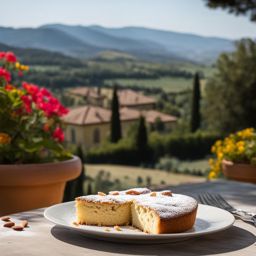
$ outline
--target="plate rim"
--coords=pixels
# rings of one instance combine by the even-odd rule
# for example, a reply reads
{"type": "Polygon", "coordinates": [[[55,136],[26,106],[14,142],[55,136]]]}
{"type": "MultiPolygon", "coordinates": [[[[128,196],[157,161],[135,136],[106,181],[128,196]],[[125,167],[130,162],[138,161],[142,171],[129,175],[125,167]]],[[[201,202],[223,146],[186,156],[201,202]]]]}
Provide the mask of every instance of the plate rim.
{"type": "Polygon", "coordinates": [[[188,238],[201,236],[216,233],[227,229],[233,225],[235,221],[235,217],[229,212],[223,209],[216,207],[202,204],[198,204],[198,208],[201,207],[213,208],[216,210],[224,212],[231,218],[228,224],[224,226],[219,228],[206,231],[203,230],[195,232],[170,233],[168,234],[148,234],[141,231],[141,233],[135,234],[123,233],[119,232],[119,233],[106,232],[95,230],[82,229],[78,227],[70,225],[65,225],[59,222],[59,220],[49,215],[49,214],[53,209],[58,208],[64,205],[74,205],[75,201],[67,202],[56,204],[49,207],[44,210],[44,217],[49,221],[55,224],[77,232],[83,233],[87,235],[92,235],[97,236],[100,240],[100,237],[104,238],[108,238],[131,239],[138,239],[142,240],[153,239],[171,239],[188,238]]]}

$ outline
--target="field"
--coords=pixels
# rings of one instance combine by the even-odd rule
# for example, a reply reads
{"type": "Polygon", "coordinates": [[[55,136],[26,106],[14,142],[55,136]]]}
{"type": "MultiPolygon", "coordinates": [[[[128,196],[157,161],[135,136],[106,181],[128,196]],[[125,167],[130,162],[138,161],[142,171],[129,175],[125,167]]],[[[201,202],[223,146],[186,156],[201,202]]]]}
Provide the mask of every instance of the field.
{"type": "Polygon", "coordinates": [[[193,79],[186,78],[166,77],[161,77],[163,78],[155,79],[106,79],[105,82],[106,85],[111,85],[115,83],[116,83],[122,86],[136,86],[148,88],[160,88],[166,91],[167,92],[178,92],[186,90],[192,88],[192,83],[193,79]]]}
{"type": "MultiPolygon", "coordinates": [[[[168,185],[173,186],[186,183],[191,183],[204,182],[206,177],[199,177],[190,175],[176,174],[160,170],[152,169],[147,169],[138,167],[122,166],[116,165],[94,164],[85,164],[86,171],[86,175],[93,179],[93,192],[100,191],[106,192],[110,190],[122,189],[126,189],[132,187],[144,186],[153,187],[161,185],[168,185]]],[[[88,178],[85,185],[88,186],[88,178]]]]}
{"type": "Polygon", "coordinates": [[[208,160],[204,159],[200,160],[188,161],[181,161],[179,167],[182,169],[199,170],[204,171],[202,172],[206,172],[209,168],[209,165],[208,160]]]}

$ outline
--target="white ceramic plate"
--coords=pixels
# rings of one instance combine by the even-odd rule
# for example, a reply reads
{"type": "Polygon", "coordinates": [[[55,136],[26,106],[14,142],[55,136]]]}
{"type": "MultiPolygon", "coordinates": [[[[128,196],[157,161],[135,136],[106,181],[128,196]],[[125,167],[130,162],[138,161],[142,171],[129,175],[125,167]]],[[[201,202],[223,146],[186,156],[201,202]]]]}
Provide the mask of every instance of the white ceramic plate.
{"type": "Polygon", "coordinates": [[[233,215],[226,211],[215,207],[199,204],[196,220],[194,227],[186,232],[180,233],[153,235],[145,233],[129,226],[121,226],[122,231],[116,231],[112,226],[109,231],[105,231],[106,227],[102,227],[86,225],[82,225],[76,226],[72,224],[75,220],[75,203],[73,201],[52,206],[46,209],[44,213],[45,218],[56,224],[78,232],[90,238],[94,238],[102,240],[107,240],[115,242],[138,243],[159,243],[174,242],[187,239],[194,237],[201,236],[217,232],[229,228],[234,223],[234,219],[233,215]]]}

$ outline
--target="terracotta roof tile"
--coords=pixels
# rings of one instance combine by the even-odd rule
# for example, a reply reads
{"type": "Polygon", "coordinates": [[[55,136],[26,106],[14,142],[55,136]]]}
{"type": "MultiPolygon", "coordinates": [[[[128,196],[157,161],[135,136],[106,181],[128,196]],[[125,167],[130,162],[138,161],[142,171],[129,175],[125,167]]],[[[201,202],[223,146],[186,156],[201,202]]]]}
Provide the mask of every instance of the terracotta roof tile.
{"type": "Polygon", "coordinates": [[[124,89],[125,90],[120,89],[118,92],[120,106],[122,107],[125,106],[142,105],[151,104],[155,104],[156,102],[156,100],[154,98],[146,96],[140,93],[133,91],[134,90],[124,89]]]}
{"type": "Polygon", "coordinates": [[[150,110],[146,111],[142,111],[143,116],[144,115],[147,122],[148,123],[153,123],[155,122],[157,118],[161,118],[159,119],[163,122],[175,122],[177,121],[177,117],[170,115],[166,114],[153,110],[150,110]]]}
{"type": "MultiPolygon", "coordinates": [[[[109,123],[111,119],[111,111],[107,109],[99,107],[93,106],[81,106],[83,107],[78,107],[71,109],[70,110],[68,114],[63,118],[63,121],[68,124],[83,125],[97,124],[104,123],[109,123]]],[[[120,108],[120,117],[121,121],[126,121],[139,119],[140,115],[140,112],[136,110],[126,108],[122,108],[121,110],[120,108]]]]}
{"type": "Polygon", "coordinates": [[[105,97],[104,95],[100,94],[98,94],[98,88],[94,87],[77,87],[68,91],[70,92],[70,93],[75,95],[85,97],[100,98],[105,97]]]}
{"type": "Polygon", "coordinates": [[[65,123],[80,125],[83,125],[96,124],[109,122],[111,117],[111,111],[107,109],[102,108],[93,106],[83,106],[81,107],[74,108],[69,111],[69,112],[63,119],[65,123]]]}

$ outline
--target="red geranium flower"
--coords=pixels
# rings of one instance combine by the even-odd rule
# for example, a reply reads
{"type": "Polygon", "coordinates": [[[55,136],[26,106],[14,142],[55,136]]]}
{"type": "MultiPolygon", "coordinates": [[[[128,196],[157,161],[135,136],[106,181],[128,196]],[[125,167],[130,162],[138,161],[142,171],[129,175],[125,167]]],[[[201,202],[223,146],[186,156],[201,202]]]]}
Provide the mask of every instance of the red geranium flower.
{"type": "Polygon", "coordinates": [[[12,52],[6,52],[5,54],[5,58],[7,62],[14,63],[18,60],[17,59],[14,53],[12,52]]]}
{"type": "Polygon", "coordinates": [[[36,85],[25,82],[23,82],[22,85],[26,92],[31,95],[33,102],[36,104],[37,108],[43,111],[47,117],[51,117],[55,115],[58,116],[62,116],[68,113],[68,110],[54,97],[53,96],[50,91],[45,88],[41,88],[41,89],[36,85]]]}
{"type": "Polygon", "coordinates": [[[8,84],[4,87],[6,91],[10,91],[14,89],[15,87],[10,84],[8,84]]]}
{"type": "Polygon", "coordinates": [[[6,53],[4,52],[0,52],[0,59],[6,58],[5,57],[6,53]]]}
{"type": "Polygon", "coordinates": [[[58,126],[58,128],[57,126],[53,133],[53,138],[54,138],[60,142],[63,142],[64,140],[64,133],[62,129],[58,126]]]}
{"type": "Polygon", "coordinates": [[[30,97],[31,96],[26,95],[22,95],[21,98],[23,102],[25,110],[29,115],[32,111],[32,101],[30,97]]]}
{"type": "Polygon", "coordinates": [[[11,80],[11,76],[10,72],[9,72],[4,68],[0,67],[0,78],[3,78],[6,82],[10,82],[11,80]]]}

